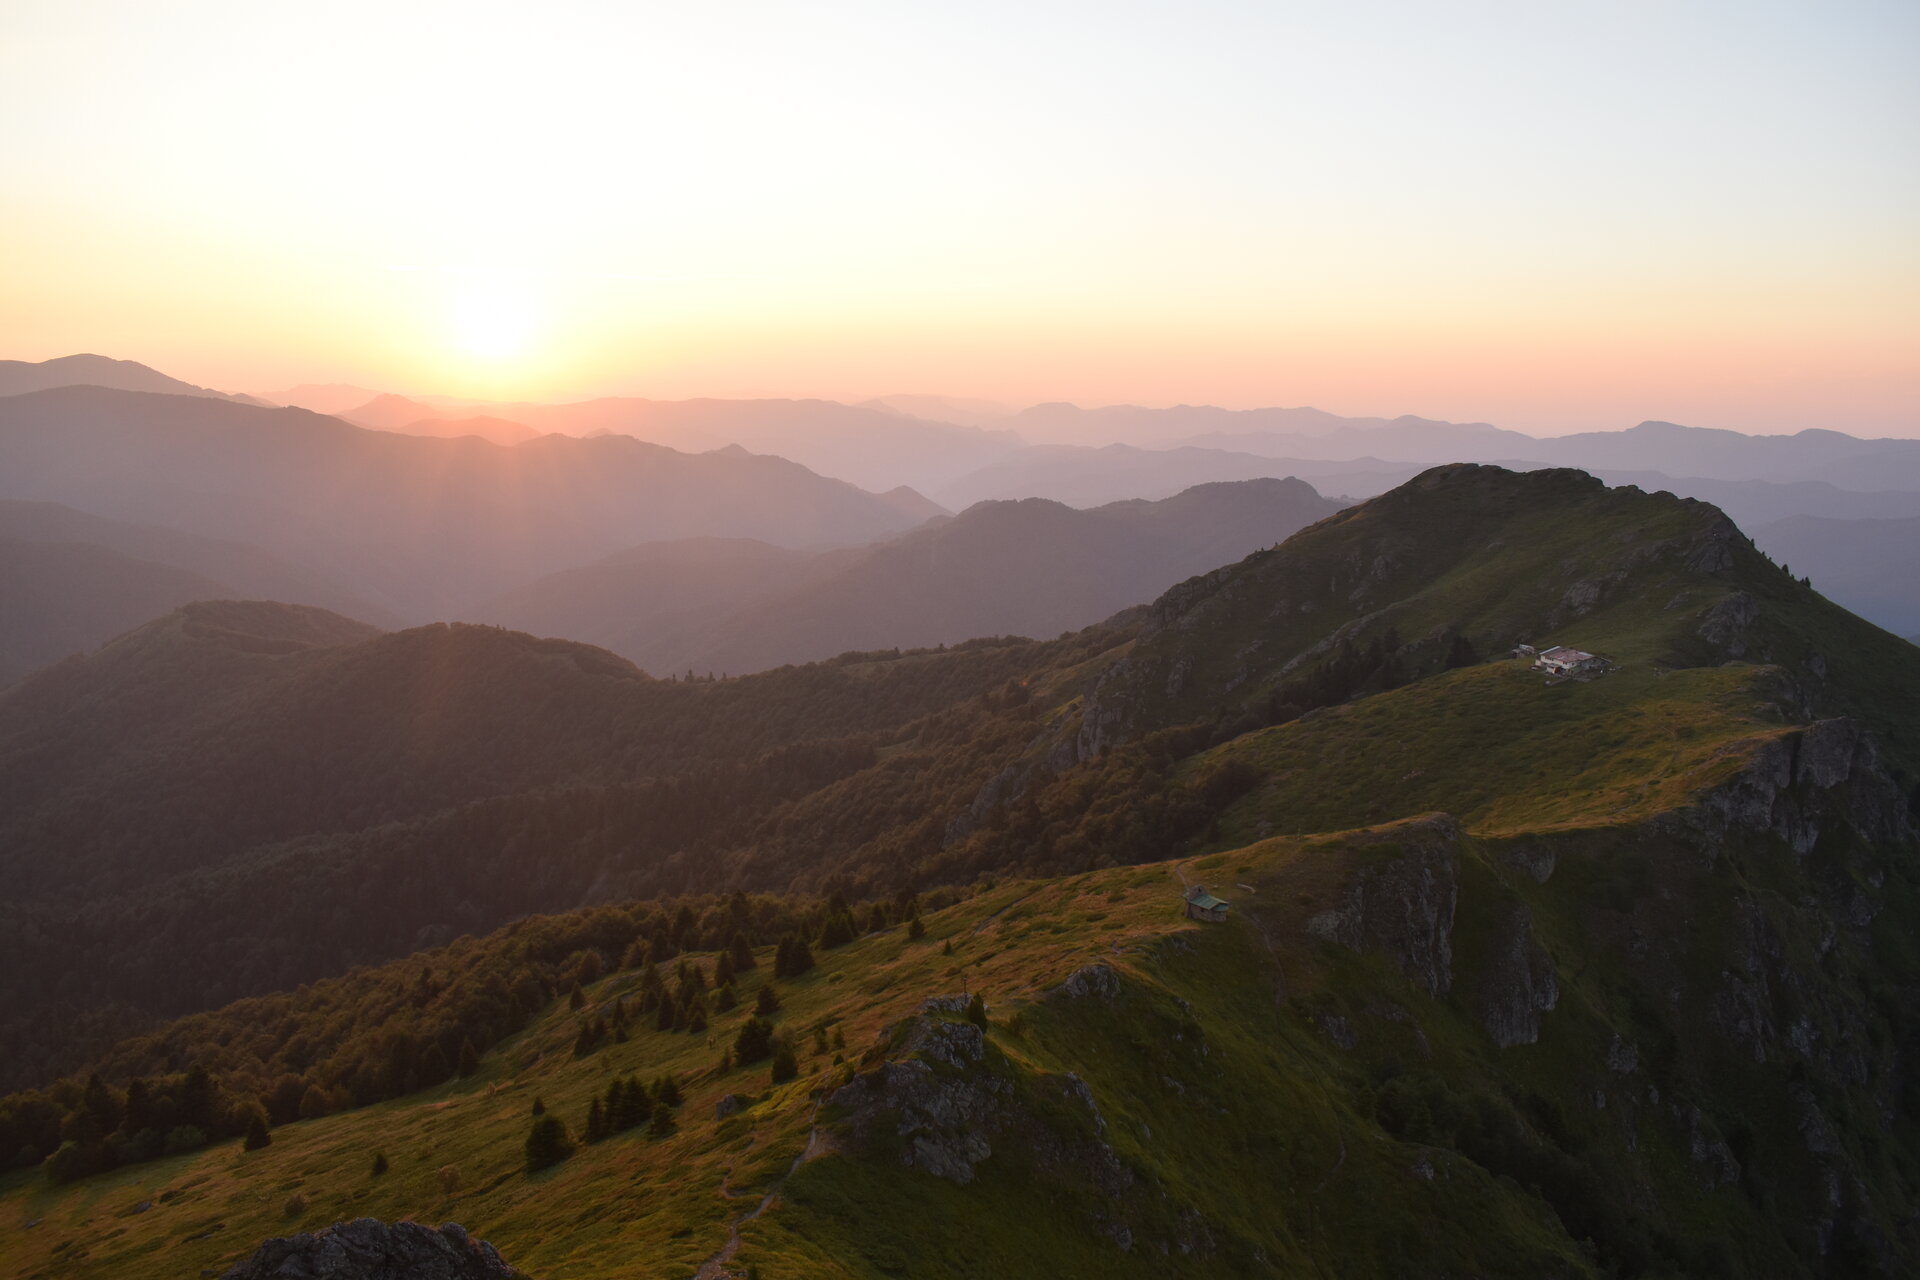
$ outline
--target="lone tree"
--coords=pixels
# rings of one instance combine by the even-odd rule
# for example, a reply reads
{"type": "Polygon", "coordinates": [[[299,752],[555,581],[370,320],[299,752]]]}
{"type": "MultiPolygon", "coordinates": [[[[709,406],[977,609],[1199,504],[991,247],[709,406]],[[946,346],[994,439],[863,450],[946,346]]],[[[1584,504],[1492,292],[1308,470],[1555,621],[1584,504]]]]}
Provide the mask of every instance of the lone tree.
{"type": "Polygon", "coordinates": [[[735,1063],[742,1066],[765,1059],[771,1051],[772,1029],[764,1019],[753,1015],[742,1025],[735,1042],[733,1054],[735,1063]]]}
{"type": "Polygon", "coordinates": [[[756,1014],[762,1017],[767,1017],[778,1011],[781,1006],[781,1002],[770,981],[759,989],[756,999],[755,1010],[756,1014]]]}
{"type": "Polygon", "coordinates": [[[771,1080],[774,1085],[783,1084],[796,1078],[799,1072],[798,1063],[790,1045],[782,1041],[775,1050],[771,1070],[771,1080]]]}
{"type": "Polygon", "coordinates": [[[976,992],[966,1007],[965,1015],[968,1020],[983,1030],[987,1029],[988,1023],[986,1007],[983,997],[980,993],[976,992]]]}
{"type": "Polygon", "coordinates": [[[536,1172],[564,1161],[574,1153],[575,1147],[563,1122],[553,1115],[543,1115],[535,1120],[525,1144],[525,1152],[528,1172],[536,1172]]]}
{"type": "Polygon", "coordinates": [[[269,1146],[272,1141],[268,1128],[267,1118],[263,1110],[255,1107],[246,1116],[243,1133],[243,1146],[246,1151],[253,1151],[269,1146]]]}
{"type": "Polygon", "coordinates": [[[389,1162],[383,1152],[376,1152],[371,1163],[371,1176],[380,1177],[387,1173],[389,1168],[389,1162]]]}

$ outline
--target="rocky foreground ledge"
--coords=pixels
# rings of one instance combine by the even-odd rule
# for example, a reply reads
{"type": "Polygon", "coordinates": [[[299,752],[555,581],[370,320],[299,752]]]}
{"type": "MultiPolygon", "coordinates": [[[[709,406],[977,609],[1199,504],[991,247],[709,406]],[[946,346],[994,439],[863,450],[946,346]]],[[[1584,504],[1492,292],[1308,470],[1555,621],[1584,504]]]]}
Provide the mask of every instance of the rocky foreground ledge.
{"type": "Polygon", "coordinates": [[[472,1239],[458,1223],[447,1223],[436,1229],[409,1222],[388,1223],[366,1218],[334,1225],[317,1232],[267,1240],[254,1253],[225,1272],[221,1280],[527,1280],[521,1273],[508,1266],[491,1244],[472,1239]]]}

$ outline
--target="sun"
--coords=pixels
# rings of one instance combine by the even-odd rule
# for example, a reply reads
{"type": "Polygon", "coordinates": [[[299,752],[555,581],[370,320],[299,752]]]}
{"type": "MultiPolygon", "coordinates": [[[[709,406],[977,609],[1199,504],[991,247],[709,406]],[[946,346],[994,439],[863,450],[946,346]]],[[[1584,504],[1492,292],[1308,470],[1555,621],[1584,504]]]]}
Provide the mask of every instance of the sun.
{"type": "Polygon", "coordinates": [[[453,308],[453,335],[455,345],[468,355],[493,360],[507,359],[524,354],[532,335],[533,320],[527,300],[508,288],[492,283],[474,284],[455,298],[453,308]]]}

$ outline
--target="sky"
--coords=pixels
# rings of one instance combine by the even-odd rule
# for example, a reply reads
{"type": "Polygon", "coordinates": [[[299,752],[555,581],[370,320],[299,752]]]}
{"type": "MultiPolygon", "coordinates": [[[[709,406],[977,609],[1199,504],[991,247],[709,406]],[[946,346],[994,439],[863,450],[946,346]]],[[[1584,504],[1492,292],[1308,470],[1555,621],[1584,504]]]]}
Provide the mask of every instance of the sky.
{"type": "Polygon", "coordinates": [[[259,393],[314,380],[487,399],[932,393],[1025,402],[1304,405],[1350,414],[1417,414],[1552,433],[1661,419],[1770,433],[1812,427],[1920,437],[1920,4],[1846,0],[1212,3],[1054,2],[571,3],[0,1],[0,357],[35,360],[82,351],[138,360],[202,385],[259,393]]]}

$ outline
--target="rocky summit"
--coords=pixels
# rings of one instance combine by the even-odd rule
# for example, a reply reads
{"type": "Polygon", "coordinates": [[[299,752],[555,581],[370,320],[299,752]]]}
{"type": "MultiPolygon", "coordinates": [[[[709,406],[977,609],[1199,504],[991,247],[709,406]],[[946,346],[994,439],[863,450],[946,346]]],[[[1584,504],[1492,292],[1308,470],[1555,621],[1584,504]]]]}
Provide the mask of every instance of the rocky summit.
{"type": "Polygon", "coordinates": [[[227,1270],[221,1280],[525,1280],[521,1273],[508,1266],[491,1244],[471,1238],[459,1224],[448,1222],[436,1230],[413,1222],[386,1223],[365,1217],[314,1232],[267,1240],[251,1256],[227,1270]]]}

